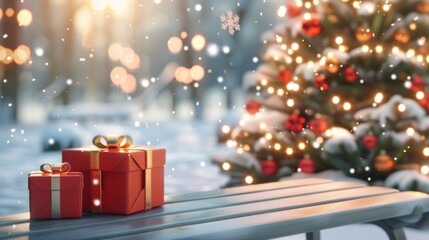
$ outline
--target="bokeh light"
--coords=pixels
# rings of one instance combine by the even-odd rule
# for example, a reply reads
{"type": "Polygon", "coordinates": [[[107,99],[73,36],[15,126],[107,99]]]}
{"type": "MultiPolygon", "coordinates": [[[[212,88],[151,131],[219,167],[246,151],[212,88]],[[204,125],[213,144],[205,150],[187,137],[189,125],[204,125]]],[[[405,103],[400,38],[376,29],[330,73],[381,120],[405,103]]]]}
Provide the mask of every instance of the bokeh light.
{"type": "Polygon", "coordinates": [[[128,94],[136,91],[137,83],[136,79],[133,75],[129,74],[126,77],[125,81],[120,84],[120,86],[123,92],[128,94]]]}
{"type": "Polygon", "coordinates": [[[92,0],[91,2],[91,6],[94,10],[98,11],[102,11],[103,9],[107,8],[109,1],[107,0],[92,0]]]}
{"type": "Polygon", "coordinates": [[[2,19],[3,15],[3,11],[0,7],[0,21],[2,19]]]}
{"type": "Polygon", "coordinates": [[[120,62],[129,69],[136,69],[138,66],[139,68],[140,60],[139,56],[135,53],[133,49],[129,47],[124,47],[123,50],[122,54],[120,58],[120,62]]]}
{"type": "Polygon", "coordinates": [[[109,46],[108,50],[108,54],[110,59],[114,61],[119,61],[123,53],[123,48],[121,44],[117,43],[113,43],[109,46]]]}
{"type": "Polygon", "coordinates": [[[4,64],[11,64],[9,63],[13,62],[13,52],[12,50],[8,48],[0,47],[0,61],[4,64]]]}
{"type": "Polygon", "coordinates": [[[182,48],[183,44],[181,39],[175,36],[174,36],[169,39],[167,44],[168,46],[169,51],[174,54],[176,54],[180,52],[182,48]]]}
{"type": "Polygon", "coordinates": [[[180,35],[182,39],[185,39],[187,36],[188,35],[187,32],[183,31],[183,33],[182,31],[180,35]]]}
{"type": "Polygon", "coordinates": [[[201,51],[205,46],[206,42],[205,37],[202,35],[198,34],[196,35],[192,38],[192,39],[191,43],[193,48],[197,51],[201,51]]]}
{"type": "Polygon", "coordinates": [[[12,8],[8,8],[7,10],[6,8],[5,15],[8,17],[12,17],[14,14],[15,13],[13,9],[12,8]]]}
{"type": "Polygon", "coordinates": [[[192,78],[193,79],[197,81],[198,81],[204,78],[205,73],[204,72],[204,68],[202,66],[198,65],[195,65],[191,68],[190,73],[190,74],[192,78]]]}
{"type": "Polygon", "coordinates": [[[26,45],[19,45],[15,50],[13,54],[13,58],[16,64],[22,65],[23,64],[29,60],[30,58],[31,51],[30,50],[26,45]]]}
{"type": "Polygon", "coordinates": [[[177,80],[178,81],[187,84],[192,82],[192,80],[189,69],[188,69],[184,67],[178,67],[175,72],[175,76],[177,80]]]}
{"type": "Polygon", "coordinates": [[[113,68],[110,74],[110,77],[112,82],[115,86],[119,86],[124,82],[126,81],[127,77],[127,73],[126,69],[120,66],[118,66],[113,68]]]}
{"type": "Polygon", "coordinates": [[[32,20],[32,14],[29,10],[25,9],[23,9],[19,11],[17,15],[17,19],[20,26],[27,26],[31,24],[32,20]]]}
{"type": "Polygon", "coordinates": [[[129,69],[134,69],[138,68],[140,63],[140,59],[138,55],[135,53],[133,49],[129,47],[124,47],[123,50],[122,54],[120,58],[120,62],[129,69]]]}
{"type": "Polygon", "coordinates": [[[126,1],[122,0],[110,0],[109,3],[110,8],[114,11],[123,11],[125,9],[126,5],[126,1]]]}

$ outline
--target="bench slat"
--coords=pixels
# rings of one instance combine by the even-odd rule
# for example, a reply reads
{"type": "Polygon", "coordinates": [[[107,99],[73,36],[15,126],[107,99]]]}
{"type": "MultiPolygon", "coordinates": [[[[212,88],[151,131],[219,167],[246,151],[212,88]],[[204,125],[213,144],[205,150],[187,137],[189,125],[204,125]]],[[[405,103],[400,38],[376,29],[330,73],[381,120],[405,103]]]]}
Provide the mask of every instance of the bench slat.
{"type": "Polygon", "coordinates": [[[165,197],[165,203],[172,203],[188,201],[193,201],[203,199],[218,197],[235,195],[268,191],[279,189],[295,187],[311,185],[333,182],[332,180],[327,179],[311,178],[306,179],[301,179],[285,181],[275,182],[260,184],[251,185],[221,189],[211,191],[191,193],[182,195],[174,195],[165,197]]]}
{"type": "Polygon", "coordinates": [[[429,198],[427,194],[416,192],[402,192],[390,194],[346,201],[302,208],[255,215],[207,223],[197,224],[133,235],[129,237],[141,239],[224,239],[226,235],[230,239],[264,239],[285,236],[351,224],[367,222],[404,216],[412,214],[415,206],[421,206],[425,211],[429,211],[429,198]]]}
{"type": "MultiPolygon", "coordinates": [[[[190,212],[172,216],[170,215],[145,219],[130,221],[125,225],[115,224],[104,225],[96,228],[96,231],[81,231],[78,233],[73,233],[73,236],[79,238],[95,238],[99,239],[123,236],[140,233],[184,226],[192,224],[198,224],[206,222],[221,221],[229,219],[253,215],[284,210],[300,208],[317,205],[366,197],[387,194],[398,193],[395,190],[377,187],[372,187],[363,191],[363,188],[336,191],[289,198],[266,201],[222,208],[218,208],[204,211],[190,212]]],[[[47,238],[54,238],[56,235],[42,235],[47,238]]],[[[67,235],[68,231],[61,231],[67,235]]]]}
{"type": "MultiPolygon", "coordinates": [[[[49,224],[53,221],[42,221],[45,225],[42,227],[38,225],[32,225],[33,231],[31,232],[32,236],[43,236],[43,238],[55,238],[55,233],[59,231],[75,237],[78,235],[91,235],[94,231],[98,233],[103,233],[115,231],[119,233],[125,230],[129,230],[130,225],[134,226],[139,229],[147,231],[146,227],[164,228],[172,224],[181,225],[185,224],[189,221],[199,222],[206,221],[211,221],[222,218],[226,219],[228,218],[273,211],[284,209],[289,209],[331,202],[341,201],[349,199],[353,199],[361,197],[395,193],[398,190],[378,187],[370,187],[368,188],[354,188],[350,189],[319,193],[310,195],[298,196],[273,200],[267,200],[244,204],[225,207],[214,208],[210,210],[206,210],[194,211],[194,208],[186,202],[182,203],[170,204],[170,210],[165,208],[165,212],[158,214],[153,214],[153,211],[143,213],[138,216],[107,216],[112,220],[98,221],[94,218],[90,223],[84,224],[75,224],[62,224],[66,220],[56,221],[55,227],[49,224]],[[176,207],[184,211],[177,212],[176,207]],[[187,204],[189,206],[179,206],[187,204]],[[79,232],[75,232],[78,228],[79,232]]],[[[27,235],[29,232],[22,232],[13,236],[18,236],[27,235]]],[[[234,197],[225,197],[229,199],[234,197]]],[[[41,221],[37,221],[36,224],[41,221]]]]}
{"type": "MultiPolygon", "coordinates": [[[[101,224],[118,223],[130,221],[136,219],[146,218],[166,215],[177,214],[193,211],[201,211],[209,209],[218,208],[243,204],[290,197],[308,195],[310,194],[365,187],[361,183],[341,182],[329,182],[324,184],[313,185],[283,189],[269,191],[262,193],[253,193],[221,197],[217,197],[212,199],[206,199],[168,204],[161,208],[154,209],[149,212],[144,212],[128,216],[100,215],[90,215],[82,219],[71,219],[40,221],[31,221],[31,227],[34,233],[43,232],[57,231],[64,228],[71,229],[78,229],[84,227],[97,226],[101,224]]],[[[5,230],[17,232],[23,228],[16,228],[12,229],[5,227],[0,227],[0,233],[5,233],[5,230]]],[[[27,234],[29,232],[24,230],[23,234],[27,234]]]]}

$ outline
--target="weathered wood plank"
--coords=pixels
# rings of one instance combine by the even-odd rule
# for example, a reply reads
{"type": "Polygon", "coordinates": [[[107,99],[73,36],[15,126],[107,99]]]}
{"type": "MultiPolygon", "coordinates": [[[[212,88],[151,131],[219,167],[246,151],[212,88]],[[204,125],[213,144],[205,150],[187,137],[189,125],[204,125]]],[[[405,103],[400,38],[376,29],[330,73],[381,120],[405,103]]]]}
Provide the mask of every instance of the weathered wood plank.
{"type": "Polygon", "coordinates": [[[192,201],[217,197],[236,195],[268,191],[279,189],[295,187],[311,185],[327,183],[334,181],[327,179],[309,178],[307,179],[300,179],[284,181],[267,183],[251,185],[221,189],[211,191],[191,193],[182,195],[178,195],[166,196],[165,199],[166,203],[171,203],[187,201],[192,201]]]}
{"type": "MultiPolygon", "coordinates": [[[[369,222],[378,220],[410,215],[416,206],[421,206],[425,211],[429,211],[429,198],[427,194],[416,192],[402,192],[396,193],[326,204],[301,208],[297,209],[280,211],[225,220],[177,227],[139,234],[134,234],[129,238],[140,239],[224,239],[226,235],[230,239],[264,239],[292,235],[311,231],[324,229],[358,223],[369,222]]],[[[123,235],[121,239],[127,239],[123,235]]]]}
{"type": "MultiPolygon", "coordinates": [[[[130,221],[126,225],[114,224],[105,225],[97,227],[96,231],[81,231],[77,233],[62,231],[66,235],[73,234],[74,237],[81,238],[93,238],[102,239],[106,237],[121,236],[159,230],[196,224],[200,224],[206,222],[220,221],[235,218],[272,212],[305,207],[329,203],[379,195],[396,193],[397,191],[390,189],[376,187],[372,187],[367,189],[361,188],[322,193],[296,197],[266,201],[222,208],[213,209],[202,211],[184,213],[172,216],[170,215],[130,221]]],[[[48,239],[55,237],[55,234],[43,234],[43,237],[48,239]]]]}
{"type": "Polygon", "coordinates": [[[347,189],[362,188],[364,185],[356,183],[340,182],[329,182],[324,184],[314,185],[284,189],[274,190],[261,193],[253,193],[229,196],[210,199],[204,199],[200,200],[174,203],[175,204],[167,204],[162,208],[154,209],[149,212],[144,212],[129,216],[101,215],[88,215],[81,219],[49,220],[51,221],[31,221],[30,228],[26,231],[17,231],[23,228],[12,228],[0,227],[0,233],[15,233],[11,236],[23,236],[29,234],[30,231],[35,234],[47,233],[55,231],[63,231],[69,229],[79,229],[91,227],[97,227],[104,224],[122,224],[134,220],[167,215],[179,214],[192,211],[201,211],[216,208],[223,208],[229,206],[234,206],[242,204],[258,202],[276,199],[286,198],[296,196],[303,196],[316,193],[328,192],[347,189]]]}

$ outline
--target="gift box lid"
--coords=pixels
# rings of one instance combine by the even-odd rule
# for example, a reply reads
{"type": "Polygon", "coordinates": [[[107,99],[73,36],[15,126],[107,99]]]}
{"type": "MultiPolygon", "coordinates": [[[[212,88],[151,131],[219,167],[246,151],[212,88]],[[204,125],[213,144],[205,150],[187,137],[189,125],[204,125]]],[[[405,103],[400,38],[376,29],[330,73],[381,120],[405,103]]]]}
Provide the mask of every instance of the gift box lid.
{"type": "MultiPolygon", "coordinates": [[[[28,179],[28,190],[42,190],[51,191],[51,182],[52,174],[48,173],[38,172],[30,172],[28,179]]],[[[61,190],[79,190],[83,188],[83,177],[82,173],[78,172],[69,172],[65,173],[61,173],[59,179],[60,177],[61,190]]]]}
{"type": "Polygon", "coordinates": [[[162,148],[149,148],[131,147],[125,150],[106,150],[100,151],[100,170],[105,171],[127,172],[134,171],[139,171],[144,170],[150,168],[157,168],[165,166],[165,155],[166,151],[162,148]]]}
{"type": "MultiPolygon", "coordinates": [[[[135,146],[124,149],[105,149],[92,147],[82,148],[64,149],[62,152],[63,161],[72,162],[73,169],[86,170],[91,170],[91,157],[98,156],[100,164],[99,167],[100,170],[119,171],[128,171],[141,170],[151,168],[163,167],[165,163],[166,150],[162,148],[146,148],[135,146]],[[153,162],[148,164],[146,160],[151,151],[153,162]]],[[[97,166],[94,170],[98,168],[97,166]]]]}

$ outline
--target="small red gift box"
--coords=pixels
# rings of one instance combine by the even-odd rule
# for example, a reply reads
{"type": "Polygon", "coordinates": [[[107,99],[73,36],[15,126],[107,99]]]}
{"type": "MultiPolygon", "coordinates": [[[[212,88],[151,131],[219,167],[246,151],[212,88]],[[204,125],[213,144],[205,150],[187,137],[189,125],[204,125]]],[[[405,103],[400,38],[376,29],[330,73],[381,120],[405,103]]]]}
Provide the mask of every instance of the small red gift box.
{"type": "Polygon", "coordinates": [[[128,136],[112,137],[96,136],[93,141],[95,147],[71,149],[63,150],[62,154],[63,162],[70,162],[72,166],[72,171],[79,171],[83,173],[85,186],[83,192],[83,210],[86,211],[119,214],[130,214],[164,205],[164,179],[165,149],[157,148],[144,148],[131,146],[132,139],[128,136]]]}
{"type": "Polygon", "coordinates": [[[42,164],[40,172],[30,172],[28,179],[29,197],[30,219],[47,219],[70,218],[82,218],[82,196],[83,180],[82,173],[78,172],[68,172],[71,168],[69,163],[53,164],[42,164]]]}

